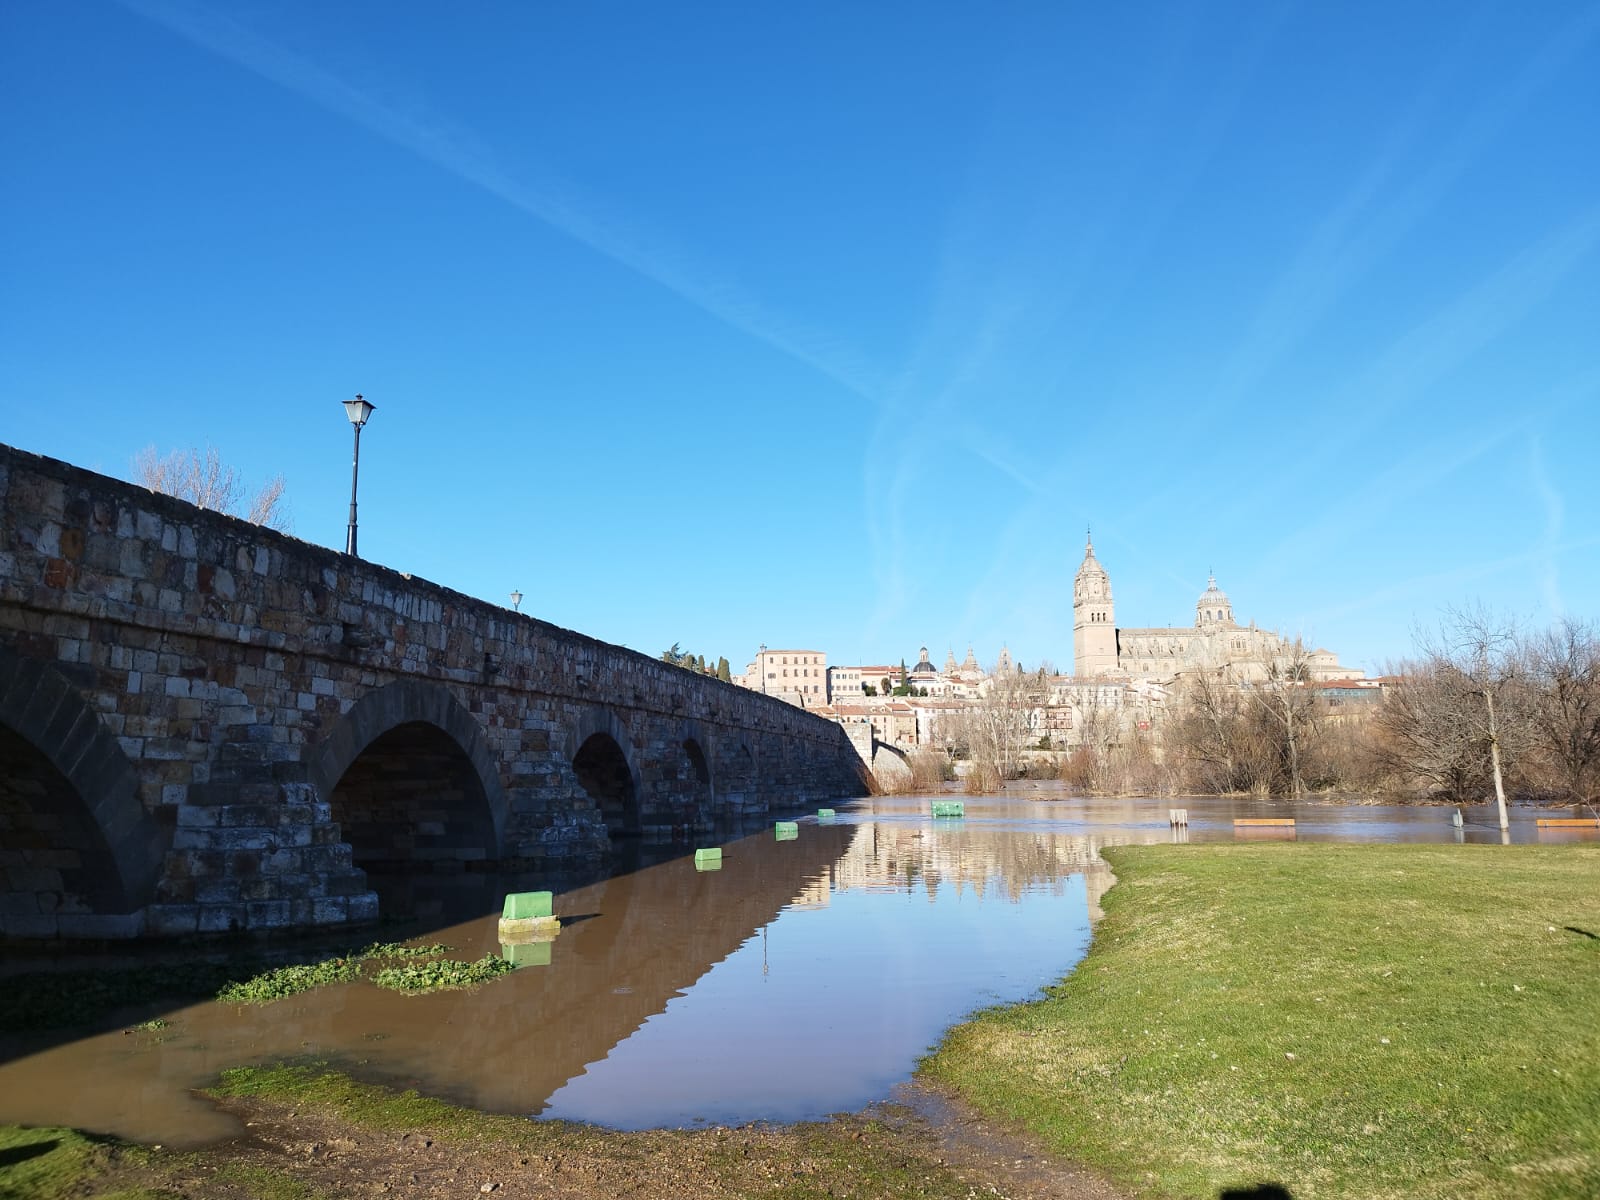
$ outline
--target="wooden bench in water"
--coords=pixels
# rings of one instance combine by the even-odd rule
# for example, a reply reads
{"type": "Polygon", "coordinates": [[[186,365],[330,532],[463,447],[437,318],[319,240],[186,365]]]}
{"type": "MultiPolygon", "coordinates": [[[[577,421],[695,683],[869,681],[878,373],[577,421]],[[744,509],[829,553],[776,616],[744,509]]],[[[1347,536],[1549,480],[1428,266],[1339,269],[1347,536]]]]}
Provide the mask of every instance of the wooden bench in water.
{"type": "Polygon", "coordinates": [[[1296,824],[1295,819],[1269,818],[1237,818],[1233,820],[1234,827],[1286,827],[1293,828],[1296,824]]]}
{"type": "Polygon", "coordinates": [[[1540,828],[1600,828],[1600,819],[1592,818],[1541,818],[1536,820],[1536,826],[1540,828]]]}

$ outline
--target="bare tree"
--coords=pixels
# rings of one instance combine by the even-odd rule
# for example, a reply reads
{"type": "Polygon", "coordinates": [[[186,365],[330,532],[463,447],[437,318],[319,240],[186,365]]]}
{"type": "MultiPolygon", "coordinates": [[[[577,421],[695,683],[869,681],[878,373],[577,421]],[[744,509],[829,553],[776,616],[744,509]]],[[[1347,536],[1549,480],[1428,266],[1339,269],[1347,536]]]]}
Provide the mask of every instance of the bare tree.
{"type": "Polygon", "coordinates": [[[1393,681],[1386,689],[1385,701],[1374,721],[1374,750],[1385,773],[1407,787],[1418,781],[1429,791],[1452,799],[1467,799],[1490,785],[1474,740],[1471,722],[1463,720],[1457,692],[1441,676],[1437,661],[1417,659],[1386,665],[1384,675],[1393,681]]]}
{"type": "Polygon", "coordinates": [[[236,517],[282,531],[288,531],[289,519],[283,500],[285,484],[281,474],[273,477],[241,508],[246,487],[234,467],[225,464],[216,448],[174,450],[160,457],[153,446],[148,446],[134,457],[133,464],[135,482],[153,491],[188,501],[202,508],[236,517]]]}
{"type": "Polygon", "coordinates": [[[1531,740],[1563,791],[1579,803],[1594,798],[1600,776],[1600,639],[1594,626],[1567,618],[1542,634],[1528,639],[1523,650],[1528,672],[1526,699],[1531,740]]]}
{"type": "Polygon", "coordinates": [[[968,786],[980,791],[992,783],[1016,777],[1022,751],[1039,737],[1037,732],[1049,690],[1048,676],[1044,668],[1032,673],[997,665],[991,672],[978,699],[947,720],[947,736],[967,750],[969,765],[968,786]]]}
{"type": "Polygon", "coordinates": [[[1259,722],[1251,710],[1253,705],[1230,672],[1201,670],[1183,676],[1178,696],[1177,715],[1170,732],[1169,747],[1185,764],[1195,790],[1210,793],[1264,792],[1270,790],[1269,748],[1263,744],[1259,722]]]}
{"type": "Polygon", "coordinates": [[[1442,714],[1454,728],[1447,732],[1452,739],[1476,748],[1480,756],[1487,755],[1501,830],[1509,830],[1505,783],[1507,759],[1522,746],[1526,731],[1524,713],[1517,708],[1518,690],[1525,674],[1514,624],[1481,608],[1450,609],[1439,633],[1420,639],[1424,660],[1430,664],[1443,704],[1442,714]]]}
{"type": "Polygon", "coordinates": [[[1302,764],[1318,730],[1320,710],[1315,694],[1311,689],[1310,653],[1301,640],[1297,638],[1269,664],[1265,678],[1252,687],[1249,694],[1255,712],[1260,718],[1286,779],[1288,793],[1292,798],[1299,799],[1304,791],[1302,764]]]}

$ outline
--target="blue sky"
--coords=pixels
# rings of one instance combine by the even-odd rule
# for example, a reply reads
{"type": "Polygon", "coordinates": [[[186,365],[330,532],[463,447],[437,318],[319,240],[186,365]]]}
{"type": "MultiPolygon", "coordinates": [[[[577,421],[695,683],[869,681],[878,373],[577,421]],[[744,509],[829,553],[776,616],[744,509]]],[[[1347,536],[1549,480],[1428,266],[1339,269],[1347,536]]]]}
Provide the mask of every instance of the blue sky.
{"type": "Polygon", "coordinates": [[[0,440],[122,477],[141,448],[213,444],[252,481],[283,473],[297,537],[343,546],[351,436],[339,402],[360,390],[379,407],[362,438],[362,555],[500,604],[517,587],[534,615],[654,654],[674,642],[742,667],[760,644],[825,649],[833,662],[914,659],[917,647],[1071,663],[1071,582],[1090,524],[1124,625],[1185,624],[1212,568],[1241,618],[1302,635],[1374,670],[1447,605],[1478,601],[1532,622],[1600,613],[1600,4],[553,4],[194,4],[184,0],[15,0],[0,7],[0,440]]]}

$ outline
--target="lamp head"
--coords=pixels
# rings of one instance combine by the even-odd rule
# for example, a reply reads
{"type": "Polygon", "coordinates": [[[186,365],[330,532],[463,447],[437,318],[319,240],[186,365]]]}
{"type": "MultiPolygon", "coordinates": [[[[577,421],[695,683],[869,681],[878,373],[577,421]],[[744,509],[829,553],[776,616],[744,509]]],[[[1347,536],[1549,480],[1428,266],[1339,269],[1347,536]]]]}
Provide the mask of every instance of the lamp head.
{"type": "Polygon", "coordinates": [[[348,418],[352,424],[358,428],[364,425],[376,406],[364,400],[362,394],[357,394],[353,400],[347,400],[343,402],[348,418]]]}

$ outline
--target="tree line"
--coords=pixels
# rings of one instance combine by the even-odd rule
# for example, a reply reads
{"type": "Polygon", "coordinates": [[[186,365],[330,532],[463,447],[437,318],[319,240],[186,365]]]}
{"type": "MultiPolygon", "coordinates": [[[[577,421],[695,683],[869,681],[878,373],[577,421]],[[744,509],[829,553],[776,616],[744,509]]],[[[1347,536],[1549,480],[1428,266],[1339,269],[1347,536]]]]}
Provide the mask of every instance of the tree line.
{"type": "Polygon", "coordinates": [[[1066,754],[1042,752],[1053,745],[1041,719],[1050,698],[1044,674],[998,674],[985,697],[945,726],[947,750],[967,761],[968,786],[979,791],[1020,775],[1054,775],[1081,792],[1132,794],[1246,794],[1297,797],[1316,792],[1355,793],[1393,798],[1496,803],[1503,821],[1506,804],[1519,800],[1592,804],[1600,798],[1600,630],[1591,622],[1565,618],[1541,630],[1527,630],[1481,609],[1451,610],[1437,628],[1419,633],[1412,656],[1384,667],[1379,699],[1363,704],[1343,704],[1313,679],[1308,649],[1297,641],[1263,671],[1246,678],[1226,668],[1180,675],[1163,706],[1134,713],[1092,688],[1073,708],[1074,724],[1066,754]]]}
{"type": "Polygon", "coordinates": [[[660,657],[661,661],[704,675],[716,678],[724,682],[731,682],[731,672],[729,663],[726,657],[719,657],[714,665],[709,665],[705,656],[682,651],[679,643],[675,642],[671,647],[661,653],[660,657]]]}

